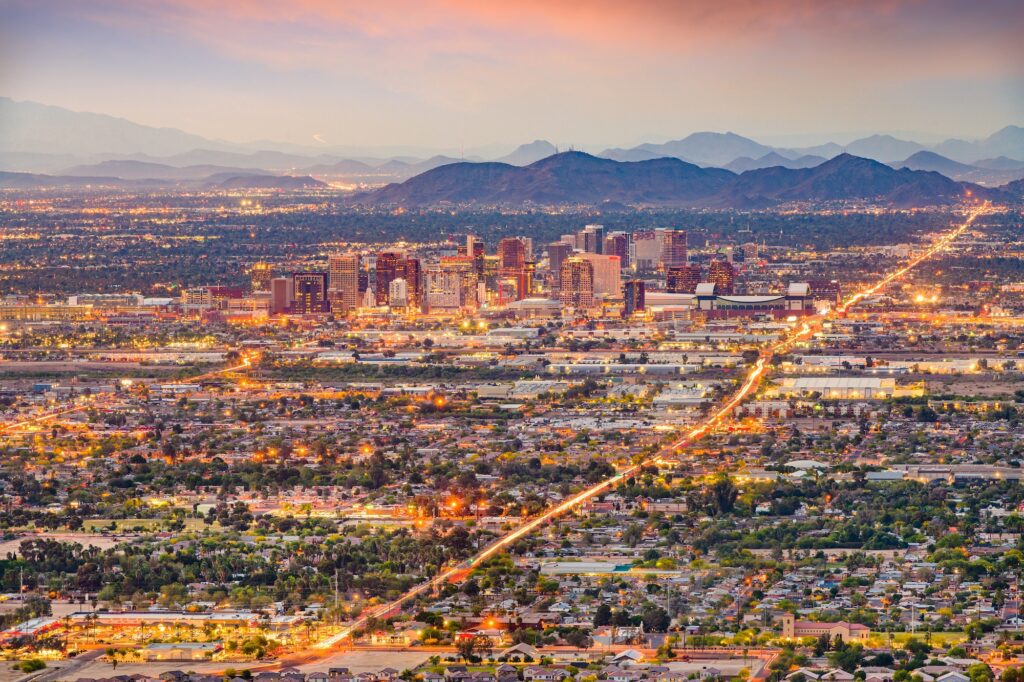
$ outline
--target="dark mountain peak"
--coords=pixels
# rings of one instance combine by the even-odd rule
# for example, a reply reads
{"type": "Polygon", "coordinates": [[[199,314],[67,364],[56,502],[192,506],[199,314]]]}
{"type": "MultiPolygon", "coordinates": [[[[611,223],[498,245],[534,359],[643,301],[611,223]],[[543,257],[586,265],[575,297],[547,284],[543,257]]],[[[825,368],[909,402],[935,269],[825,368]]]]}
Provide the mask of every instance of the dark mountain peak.
{"type": "Polygon", "coordinates": [[[1007,184],[1000,188],[1001,190],[1010,194],[1019,199],[1024,199],[1024,179],[1018,179],[1007,184]]]}
{"type": "MultiPolygon", "coordinates": [[[[606,149],[597,156],[621,162],[634,161],[642,161],[665,157],[665,154],[639,147],[631,149],[613,148],[606,149]]],[[[685,161],[688,160],[677,155],[673,158],[681,158],[685,161]]]]}
{"type": "Polygon", "coordinates": [[[830,172],[855,168],[861,169],[884,170],[893,170],[881,162],[868,158],[859,156],[846,152],[842,152],[813,169],[820,172],[830,172]]]}
{"type": "MultiPolygon", "coordinates": [[[[553,155],[525,167],[499,163],[454,163],[437,168],[400,183],[360,196],[360,201],[377,205],[427,206],[448,203],[496,205],[532,203],[546,205],[622,205],[731,207],[758,207],[793,201],[830,201],[867,200],[904,206],[946,204],[960,201],[967,187],[936,172],[896,169],[874,160],[843,153],[814,167],[788,168],[779,165],[744,172],[741,176],[719,168],[702,168],[671,157],[631,162],[620,162],[573,151],[553,155]]],[[[984,188],[969,186],[982,193],[984,188]]]]}
{"type": "Polygon", "coordinates": [[[781,167],[793,169],[800,168],[805,168],[818,165],[826,160],[826,158],[807,155],[794,159],[784,156],[775,150],[756,159],[748,157],[740,157],[723,166],[728,170],[738,173],[759,169],[774,167],[781,167]]]}
{"type": "Polygon", "coordinates": [[[896,168],[905,167],[914,170],[936,171],[951,176],[960,173],[965,173],[975,170],[969,165],[963,164],[930,150],[922,150],[908,157],[902,162],[893,164],[896,168]]]}
{"type": "Polygon", "coordinates": [[[906,159],[905,162],[914,161],[953,161],[931,150],[922,150],[915,153],[906,159]]]}
{"type": "Polygon", "coordinates": [[[526,167],[531,168],[588,167],[606,167],[617,164],[614,161],[596,156],[580,151],[572,150],[553,154],[534,162],[526,167]]]}
{"type": "Polygon", "coordinates": [[[324,188],[328,185],[309,176],[276,176],[252,174],[245,174],[232,176],[220,181],[214,181],[210,184],[222,189],[276,189],[287,190],[324,188]]]}

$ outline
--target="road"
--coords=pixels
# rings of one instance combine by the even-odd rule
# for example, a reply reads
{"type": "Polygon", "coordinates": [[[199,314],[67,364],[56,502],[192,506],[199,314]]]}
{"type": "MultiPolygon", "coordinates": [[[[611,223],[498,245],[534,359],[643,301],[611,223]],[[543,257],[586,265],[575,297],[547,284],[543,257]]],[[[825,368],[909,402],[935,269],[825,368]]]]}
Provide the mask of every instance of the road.
{"type": "MultiPolygon", "coordinates": [[[[944,250],[968,230],[977,218],[990,210],[988,202],[970,209],[964,222],[943,235],[922,252],[894,271],[871,285],[853,294],[834,310],[809,316],[793,327],[789,334],[763,350],[740,386],[724,404],[677,440],[662,448],[655,455],[579,492],[494,541],[468,560],[443,571],[431,579],[414,587],[397,599],[367,610],[343,629],[313,646],[318,652],[325,652],[343,642],[372,619],[383,618],[397,611],[409,602],[465,573],[552,520],[610,489],[647,466],[654,465],[703,437],[730,416],[731,412],[756,390],[768,372],[773,358],[789,352],[800,342],[812,337],[825,321],[844,314],[853,306],[876,293],[944,250]]],[[[287,663],[316,659],[317,653],[306,650],[287,663]]]]}
{"type": "Polygon", "coordinates": [[[81,653],[67,664],[60,667],[49,668],[32,677],[24,678],[24,682],[52,682],[56,680],[69,679],[74,679],[73,675],[104,654],[105,649],[97,649],[90,651],[81,653]]]}

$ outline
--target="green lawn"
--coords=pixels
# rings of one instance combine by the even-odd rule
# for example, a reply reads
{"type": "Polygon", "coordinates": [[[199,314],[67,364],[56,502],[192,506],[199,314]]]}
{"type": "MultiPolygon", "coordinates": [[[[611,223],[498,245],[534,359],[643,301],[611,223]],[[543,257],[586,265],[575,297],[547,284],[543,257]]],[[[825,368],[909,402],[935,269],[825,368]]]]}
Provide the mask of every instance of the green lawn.
{"type": "MultiPolygon", "coordinates": [[[[111,523],[117,523],[116,532],[127,532],[137,528],[144,530],[164,529],[165,525],[165,519],[89,519],[83,521],[83,530],[90,532],[100,532],[109,529],[111,523]]],[[[206,529],[216,530],[220,528],[219,523],[215,522],[211,525],[207,525],[203,519],[185,518],[184,523],[185,531],[200,531],[206,529]]]]}
{"type": "MultiPolygon", "coordinates": [[[[931,633],[930,642],[934,647],[945,648],[959,644],[967,640],[966,634],[961,631],[954,631],[950,632],[941,632],[931,633]]],[[[899,646],[904,644],[912,638],[922,641],[928,641],[928,637],[927,633],[920,632],[916,633],[904,632],[892,633],[892,641],[894,645],[899,646]]],[[[871,641],[883,645],[887,644],[888,640],[888,634],[883,632],[872,632],[871,641]]]]}

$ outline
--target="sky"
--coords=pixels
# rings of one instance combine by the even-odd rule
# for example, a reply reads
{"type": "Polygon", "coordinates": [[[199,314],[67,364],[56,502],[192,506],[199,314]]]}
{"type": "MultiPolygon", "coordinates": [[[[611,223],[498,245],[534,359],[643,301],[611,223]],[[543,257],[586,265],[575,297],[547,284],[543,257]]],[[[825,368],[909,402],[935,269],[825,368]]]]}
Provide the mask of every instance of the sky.
{"type": "Polygon", "coordinates": [[[698,130],[732,131],[768,142],[811,142],[875,132],[897,132],[922,138],[979,137],[1024,120],[1024,2],[1017,0],[441,0],[0,0],[0,95],[117,116],[148,125],[174,127],[211,138],[239,142],[270,140],[313,146],[416,146],[425,148],[468,149],[546,139],[562,146],[620,146],[678,138],[698,130]]]}

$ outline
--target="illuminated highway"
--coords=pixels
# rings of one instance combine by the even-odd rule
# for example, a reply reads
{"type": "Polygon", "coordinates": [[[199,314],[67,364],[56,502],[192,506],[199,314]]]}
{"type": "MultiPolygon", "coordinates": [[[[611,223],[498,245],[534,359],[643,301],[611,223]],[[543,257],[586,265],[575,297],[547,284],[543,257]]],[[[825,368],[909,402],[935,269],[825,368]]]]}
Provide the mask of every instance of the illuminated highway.
{"type": "Polygon", "coordinates": [[[810,338],[826,320],[842,314],[865,298],[876,293],[948,247],[969,228],[978,217],[990,209],[988,202],[970,209],[964,222],[946,233],[921,253],[896,270],[869,286],[853,294],[833,311],[826,311],[806,318],[782,339],[764,349],[740,386],[724,404],[677,440],[663,448],[646,460],[621,471],[615,475],[576,494],[523,524],[493,542],[468,560],[443,571],[433,578],[413,588],[397,599],[369,609],[337,633],[314,645],[315,649],[326,650],[344,641],[374,618],[383,618],[419,596],[463,575],[493,555],[552,520],[611,488],[646,466],[658,463],[663,458],[698,440],[729,417],[733,409],[754,393],[769,370],[772,357],[787,353],[799,342],[810,338]]]}

